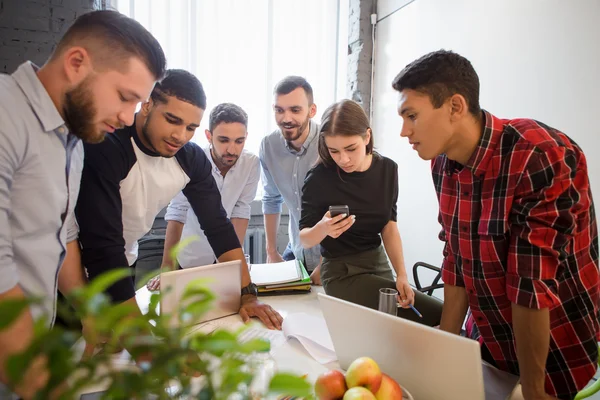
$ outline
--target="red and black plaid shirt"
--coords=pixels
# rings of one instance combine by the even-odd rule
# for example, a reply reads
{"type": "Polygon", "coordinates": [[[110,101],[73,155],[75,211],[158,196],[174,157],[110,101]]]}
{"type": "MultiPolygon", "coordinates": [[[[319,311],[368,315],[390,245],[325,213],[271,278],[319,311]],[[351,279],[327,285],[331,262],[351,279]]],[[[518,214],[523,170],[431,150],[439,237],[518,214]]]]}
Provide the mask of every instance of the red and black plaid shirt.
{"type": "Polygon", "coordinates": [[[571,396],[586,385],[593,376],[597,367],[599,328],[599,295],[598,234],[585,157],[580,148],[564,134],[537,121],[527,119],[501,120],[484,111],[485,124],[481,140],[470,160],[464,167],[442,155],[432,161],[432,174],[440,206],[441,238],[445,243],[442,280],[449,285],[466,287],[471,311],[469,325],[476,327],[470,335],[486,345],[499,368],[519,375],[512,320],[511,303],[535,309],[548,308],[550,312],[550,347],[546,367],[546,392],[556,396],[571,396]]]}

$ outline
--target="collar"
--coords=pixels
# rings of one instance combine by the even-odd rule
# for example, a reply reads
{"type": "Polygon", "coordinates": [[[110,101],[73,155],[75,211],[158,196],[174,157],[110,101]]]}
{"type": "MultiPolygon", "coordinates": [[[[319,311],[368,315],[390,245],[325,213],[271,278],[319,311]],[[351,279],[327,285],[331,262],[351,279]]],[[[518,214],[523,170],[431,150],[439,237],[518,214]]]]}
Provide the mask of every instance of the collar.
{"type": "MultiPolygon", "coordinates": [[[[36,72],[40,68],[28,61],[19,66],[12,76],[25,95],[34,113],[35,113],[45,132],[52,132],[66,124],[65,123],[45,88],[39,79],[36,72]]],[[[68,130],[64,129],[59,133],[67,134],[68,130]]]]}
{"type": "MultiPolygon", "coordinates": [[[[504,122],[487,111],[482,110],[482,117],[484,121],[482,134],[478,144],[475,150],[468,161],[464,166],[466,168],[472,171],[473,175],[481,177],[485,174],[504,130],[505,126],[504,122]]],[[[463,166],[457,162],[450,159],[446,166],[446,172],[449,174],[461,169],[463,166]]]]}

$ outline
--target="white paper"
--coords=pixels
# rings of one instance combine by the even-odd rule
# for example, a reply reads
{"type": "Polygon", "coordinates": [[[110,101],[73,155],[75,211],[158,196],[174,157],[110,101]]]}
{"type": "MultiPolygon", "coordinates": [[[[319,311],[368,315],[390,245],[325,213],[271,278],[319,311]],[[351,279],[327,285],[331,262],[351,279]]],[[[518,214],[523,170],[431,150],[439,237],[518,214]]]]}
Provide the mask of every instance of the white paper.
{"type": "Polygon", "coordinates": [[[333,344],[324,318],[311,315],[304,313],[295,313],[287,316],[284,320],[282,328],[283,332],[287,338],[293,338],[297,339],[311,356],[322,365],[337,360],[333,344]]]}
{"type": "Polygon", "coordinates": [[[274,350],[286,342],[286,339],[282,331],[265,329],[263,328],[249,328],[240,334],[238,338],[241,342],[245,342],[254,339],[262,339],[266,340],[270,342],[270,353],[272,354],[274,350]]]}
{"type": "Polygon", "coordinates": [[[287,283],[301,280],[301,275],[296,260],[282,262],[266,264],[252,264],[251,266],[250,273],[252,282],[259,286],[279,284],[287,283]]]}

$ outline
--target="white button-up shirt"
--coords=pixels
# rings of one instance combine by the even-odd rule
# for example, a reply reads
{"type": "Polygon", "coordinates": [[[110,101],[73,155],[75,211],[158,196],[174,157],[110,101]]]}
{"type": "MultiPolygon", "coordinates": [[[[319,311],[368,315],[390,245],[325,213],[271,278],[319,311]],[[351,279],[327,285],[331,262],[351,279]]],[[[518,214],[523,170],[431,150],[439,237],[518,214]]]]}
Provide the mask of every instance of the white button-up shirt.
{"type": "MultiPolygon", "coordinates": [[[[224,177],[215,164],[210,153],[210,148],[206,147],[204,150],[213,167],[212,174],[221,194],[222,205],[230,219],[235,218],[250,219],[251,213],[251,203],[255,198],[260,177],[260,163],[257,156],[248,151],[244,150],[237,161],[224,177]]],[[[169,204],[165,217],[167,221],[174,220],[185,224],[183,229],[181,241],[191,236],[197,236],[196,240],[187,245],[178,255],[178,263],[182,268],[186,268],[210,264],[214,262],[216,257],[199,223],[197,218],[184,194],[180,192],[169,204]]]]}

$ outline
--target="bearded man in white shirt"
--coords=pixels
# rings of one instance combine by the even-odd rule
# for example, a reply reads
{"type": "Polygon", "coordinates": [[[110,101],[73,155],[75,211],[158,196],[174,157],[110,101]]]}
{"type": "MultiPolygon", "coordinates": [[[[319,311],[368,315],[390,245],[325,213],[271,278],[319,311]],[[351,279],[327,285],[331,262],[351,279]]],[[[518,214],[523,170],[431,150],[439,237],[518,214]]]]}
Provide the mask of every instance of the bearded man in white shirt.
{"type": "MultiPolygon", "coordinates": [[[[231,221],[241,244],[243,243],[251,214],[251,202],[255,197],[260,177],[260,162],[257,156],[244,149],[247,133],[248,117],[246,112],[239,106],[229,103],[222,103],[215,107],[210,113],[209,128],[204,132],[210,145],[204,149],[213,167],[213,176],[221,194],[223,207],[231,221]]],[[[167,224],[162,266],[173,270],[179,267],[186,268],[210,264],[217,259],[200,225],[184,194],[180,192],[169,204],[165,217],[167,224]],[[192,236],[199,237],[187,245],[177,256],[177,261],[170,258],[171,250],[178,242],[192,236]]],[[[151,291],[160,287],[160,277],[158,276],[149,281],[148,287],[151,291]]]]}

